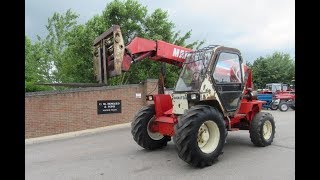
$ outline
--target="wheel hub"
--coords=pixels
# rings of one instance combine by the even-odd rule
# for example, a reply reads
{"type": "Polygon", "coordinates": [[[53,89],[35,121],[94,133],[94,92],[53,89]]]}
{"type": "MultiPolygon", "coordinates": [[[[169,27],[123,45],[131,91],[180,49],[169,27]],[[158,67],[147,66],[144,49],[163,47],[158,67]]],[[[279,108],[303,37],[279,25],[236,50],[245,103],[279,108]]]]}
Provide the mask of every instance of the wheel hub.
{"type": "Polygon", "coordinates": [[[282,104],[281,107],[283,109],[287,109],[287,105],[286,104],[282,104]]]}
{"type": "Polygon", "coordinates": [[[270,121],[265,121],[264,125],[263,126],[263,136],[265,140],[267,140],[271,137],[272,131],[272,125],[270,121]]]}
{"type": "Polygon", "coordinates": [[[207,142],[209,138],[209,132],[205,131],[203,132],[201,137],[204,142],[207,142]]]}
{"type": "Polygon", "coordinates": [[[209,139],[209,134],[210,136],[208,128],[205,124],[202,124],[198,132],[198,141],[197,139],[199,146],[199,147],[203,147],[206,143],[207,145],[207,143],[209,139]]]}
{"type": "Polygon", "coordinates": [[[220,137],[220,133],[219,129],[217,125],[214,121],[210,120],[208,120],[201,125],[198,131],[197,142],[198,142],[198,146],[202,152],[206,153],[210,153],[214,151],[217,147],[219,142],[220,137]]]}

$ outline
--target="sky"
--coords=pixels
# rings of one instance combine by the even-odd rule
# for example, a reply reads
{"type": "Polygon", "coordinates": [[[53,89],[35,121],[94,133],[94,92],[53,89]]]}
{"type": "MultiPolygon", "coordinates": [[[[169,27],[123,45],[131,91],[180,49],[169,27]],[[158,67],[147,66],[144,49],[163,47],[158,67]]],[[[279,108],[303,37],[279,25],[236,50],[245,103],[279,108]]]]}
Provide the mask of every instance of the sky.
{"type": "MultiPolygon", "coordinates": [[[[295,0],[196,0],[138,0],[142,5],[147,7],[149,13],[153,12],[155,9],[160,8],[167,11],[169,15],[169,20],[175,24],[175,31],[181,30],[182,34],[192,29],[191,41],[200,40],[206,40],[204,46],[209,45],[220,45],[237,48],[241,51],[243,58],[245,62],[252,62],[259,57],[269,55],[276,51],[285,53],[289,53],[293,59],[295,56],[295,0]]],[[[78,23],[83,24],[95,15],[101,14],[105,7],[111,0],[25,0],[25,33],[33,42],[36,41],[36,36],[45,37],[47,33],[46,28],[48,18],[52,16],[54,12],[65,13],[69,8],[79,15],[78,23]]]]}

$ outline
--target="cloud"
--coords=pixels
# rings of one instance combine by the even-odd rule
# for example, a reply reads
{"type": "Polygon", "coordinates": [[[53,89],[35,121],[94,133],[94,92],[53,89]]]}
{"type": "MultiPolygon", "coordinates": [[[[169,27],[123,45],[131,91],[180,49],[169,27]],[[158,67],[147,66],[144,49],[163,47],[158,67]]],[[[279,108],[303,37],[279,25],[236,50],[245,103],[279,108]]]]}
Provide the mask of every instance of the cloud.
{"type": "Polygon", "coordinates": [[[284,21],[275,21],[272,23],[268,23],[265,27],[252,29],[253,30],[249,30],[244,33],[233,39],[234,44],[238,46],[254,47],[261,50],[273,49],[277,49],[285,47],[293,47],[295,42],[294,37],[295,36],[294,27],[292,31],[290,28],[291,27],[289,23],[284,21]]]}
{"type": "Polygon", "coordinates": [[[90,1],[86,0],[53,0],[55,1],[49,0],[26,0],[25,5],[25,16],[26,16],[25,20],[28,24],[26,22],[25,29],[25,33],[30,36],[32,40],[36,40],[36,35],[43,37],[47,34],[46,27],[48,22],[48,18],[53,16],[54,12],[65,13],[69,9],[78,14],[79,16],[78,23],[84,23],[92,17],[97,14],[101,13],[104,8],[105,8],[106,4],[112,0],[94,0],[90,1]]]}
{"type": "MultiPolygon", "coordinates": [[[[268,53],[285,50],[294,58],[295,40],[295,0],[197,0],[163,0],[159,1],[149,0],[140,0],[139,2],[148,8],[149,13],[153,12],[157,7],[168,11],[169,18],[176,26],[175,30],[181,30],[182,34],[192,29],[191,41],[200,40],[206,40],[206,45],[213,44],[219,44],[227,46],[239,48],[245,56],[250,57],[247,59],[254,59],[258,56],[264,56],[268,53]]],[[[79,22],[83,23],[89,19],[94,15],[100,13],[111,0],[95,0],[91,1],[83,0],[68,0],[70,1],[58,0],[55,1],[47,0],[38,1],[34,0],[26,0],[26,34],[29,36],[40,35],[44,34],[48,16],[52,16],[53,12],[64,12],[70,8],[80,15],[79,22]]]]}
{"type": "Polygon", "coordinates": [[[182,8],[185,13],[184,18],[179,18],[179,21],[187,22],[191,25],[197,24],[196,25],[193,29],[193,33],[201,33],[207,40],[213,40],[225,44],[229,44],[249,48],[249,47],[260,50],[277,49],[287,47],[294,47],[295,37],[295,5],[293,0],[284,0],[280,1],[276,0],[240,0],[228,0],[224,1],[218,0],[184,0],[180,10],[177,10],[176,14],[182,14],[182,8]]]}

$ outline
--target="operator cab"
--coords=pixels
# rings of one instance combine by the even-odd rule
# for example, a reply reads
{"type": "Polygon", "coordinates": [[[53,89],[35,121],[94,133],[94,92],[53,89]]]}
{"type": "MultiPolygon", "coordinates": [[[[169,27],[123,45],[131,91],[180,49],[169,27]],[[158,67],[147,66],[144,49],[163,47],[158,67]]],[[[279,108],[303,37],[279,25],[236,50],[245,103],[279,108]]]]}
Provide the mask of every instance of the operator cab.
{"type": "Polygon", "coordinates": [[[201,82],[203,81],[210,61],[212,57],[213,48],[206,48],[204,49],[192,52],[186,54],[186,59],[184,63],[183,68],[175,87],[175,92],[197,91],[199,91],[201,82]]]}
{"type": "Polygon", "coordinates": [[[173,113],[178,114],[184,114],[187,109],[196,104],[212,104],[219,107],[224,113],[229,115],[235,112],[239,105],[244,86],[244,70],[242,64],[242,59],[239,50],[233,48],[229,48],[221,46],[212,46],[199,50],[187,53],[183,68],[175,87],[173,95],[173,113]]]}
{"type": "Polygon", "coordinates": [[[288,86],[287,84],[279,83],[267,83],[265,89],[266,89],[265,93],[275,93],[279,91],[286,91],[288,90],[288,86]]]}

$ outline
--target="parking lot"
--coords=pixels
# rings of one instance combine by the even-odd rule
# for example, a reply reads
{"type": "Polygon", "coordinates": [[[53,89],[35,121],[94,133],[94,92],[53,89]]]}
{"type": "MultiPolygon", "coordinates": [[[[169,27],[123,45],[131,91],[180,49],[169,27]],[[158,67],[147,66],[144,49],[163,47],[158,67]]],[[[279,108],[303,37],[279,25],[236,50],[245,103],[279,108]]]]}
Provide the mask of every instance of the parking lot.
{"type": "Polygon", "coordinates": [[[295,111],[290,109],[286,112],[267,110],[274,115],[276,126],[276,132],[274,141],[272,145],[264,148],[253,146],[250,140],[248,131],[241,131],[229,132],[226,143],[224,147],[224,153],[219,157],[219,161],[213,165],[202,169],[191,167],[179,158],[176,152],[175,146],[172,141],[163,149],[152,151],[147,151],[138,146],[133,139],[129,128],[123,128],[96,134],[29,145],[25,145],[25,173],[26,179],[34,180],[55,179],[59,180],[66,179],[216,179],[250,179],[254,180],[259,179],[272,180],[279,179],[283,180],[290,179],[295,179],[295,111]]]}

